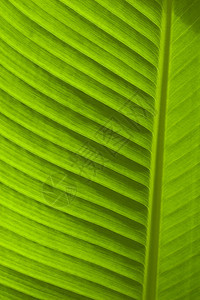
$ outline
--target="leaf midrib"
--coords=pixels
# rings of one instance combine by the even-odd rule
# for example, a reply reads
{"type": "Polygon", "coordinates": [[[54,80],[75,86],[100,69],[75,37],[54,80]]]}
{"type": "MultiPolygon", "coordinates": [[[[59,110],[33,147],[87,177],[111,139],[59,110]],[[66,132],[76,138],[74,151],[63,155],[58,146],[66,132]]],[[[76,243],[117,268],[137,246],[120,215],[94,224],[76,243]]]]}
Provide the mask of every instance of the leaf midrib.
{"type": "Polygon", "coordinates": [[[146,266],[144,282],[143,300],[155,300],[157,297],[157,275],[159,252],[159,244],[160,222],[161,210],[162,188],[163,165],[164,157],[165,131],[167,100],[168,81],[170,58],[170,46],[171,30],[172,4],[173,0],[163,0],[163,11],[161,33],[161,42],[159,63],[156,101],[154,133],[152,150],[151,177],[149,204],[149,219],[147,237],[146,260],[146,266]]]}

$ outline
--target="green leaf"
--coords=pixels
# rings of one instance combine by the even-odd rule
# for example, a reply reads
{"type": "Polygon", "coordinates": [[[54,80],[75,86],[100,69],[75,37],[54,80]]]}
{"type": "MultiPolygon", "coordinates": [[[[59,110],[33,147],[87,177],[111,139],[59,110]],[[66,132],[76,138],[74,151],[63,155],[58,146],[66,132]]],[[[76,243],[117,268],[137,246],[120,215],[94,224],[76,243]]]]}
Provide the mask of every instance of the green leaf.
{"type": "Polygon", "coordinates": [[[0,299],[25,299],[58,300],[62,299],[129,300],[198,300],[200,293],[200,230],[199,181],[200,175],[200,94],[199,89],[200,75],[200,4],[198,0],[84,0],[0,0],[0,7],[0,170],[0,299]]]}

